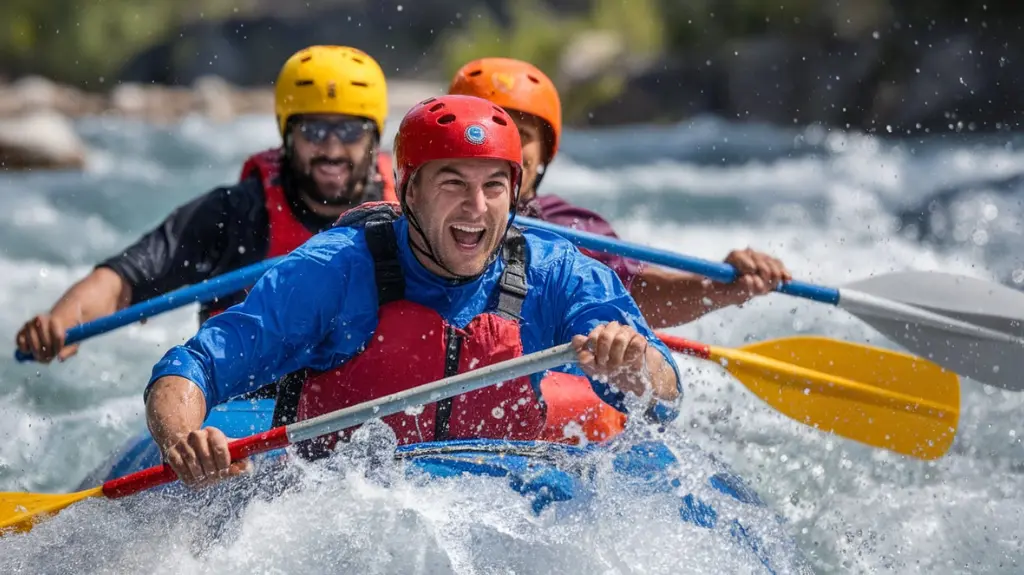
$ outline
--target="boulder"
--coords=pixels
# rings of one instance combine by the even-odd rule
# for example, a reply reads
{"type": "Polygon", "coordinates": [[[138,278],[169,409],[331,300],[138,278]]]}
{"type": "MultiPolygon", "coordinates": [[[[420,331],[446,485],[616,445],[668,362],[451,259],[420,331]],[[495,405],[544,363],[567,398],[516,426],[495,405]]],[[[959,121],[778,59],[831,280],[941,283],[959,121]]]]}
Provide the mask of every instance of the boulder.
{"type": "Polygon", "coordinates": [[[84,167],[87,149],[68,118],[52,110],[37,110],[20,117],[0,119],[0,169],[7,170],[48,169],[80,169],[84,167]]]}
{"type": "Polygon", "coordinates": [[[196,111],[215,122],[225,122],[235,118],[236,112],[232,87],[220,77],[214,76],[204,76],[197,79],[193,86],[197,107],[196,111]]]}

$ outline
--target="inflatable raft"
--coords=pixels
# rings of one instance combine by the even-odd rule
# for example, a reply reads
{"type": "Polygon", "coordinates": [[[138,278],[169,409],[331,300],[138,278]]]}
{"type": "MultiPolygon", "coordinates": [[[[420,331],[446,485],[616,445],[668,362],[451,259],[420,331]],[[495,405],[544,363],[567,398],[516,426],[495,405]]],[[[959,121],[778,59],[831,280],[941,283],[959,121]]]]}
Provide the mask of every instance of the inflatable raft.
{"type": "MultiPolygon", "coordinates": [[[[618,489],[625,489],[630,497],[656,496],[659,502],[671,501],[679,520],[703,529],[718,531],[736,547],[736,552],[747,554],[768,573],[791,572],[803,562],[787,533],[780,542],[780,533],[785,533],[784,520],[768,509],[757,493],[719,462],[712,460],[715,469],[707,476],[705,489],[682,489],[679,461],[669,446],[656,440],[629,444],[616,440],[606,444],[592,444],[582,447],[537,441],[525,442],[480,439],[437,442],[398,446],[395,459],[405,461],[408,474],[426,474],[431,480],[468,475],[507,478],[510,488],[528,498],[533,512],[539,515],[553,509],[556,514],[577,512],[595,497],[595,468],[610,461],[618,489]],[[591,456],[602,451],[613,457],[596,458],[591,456]]],[[[269,429],[274,405],[273,399],[230,401],[213,409],[204,425],[217,427],[230,437],[243,437],[269,429]]],[[[159,451],[147,431],[134,438],[82,482],[81,490],[161,463],[159,451]]],[[[278,450],[255,457],[280,459],[285,450],[278,450]]]]}

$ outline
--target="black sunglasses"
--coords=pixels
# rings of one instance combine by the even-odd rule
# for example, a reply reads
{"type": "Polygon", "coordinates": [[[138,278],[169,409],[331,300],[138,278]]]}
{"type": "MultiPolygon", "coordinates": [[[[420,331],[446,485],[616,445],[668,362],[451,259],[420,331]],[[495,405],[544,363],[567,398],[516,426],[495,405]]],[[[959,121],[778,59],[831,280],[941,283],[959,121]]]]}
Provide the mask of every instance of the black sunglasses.
{"type": "Polygon", "coordinates": [[[318,145],[326,142],[332,132],[342,144],[353,144],[359,142],[368,131],[372,129],[371,123],[363,120],[330,121],[316,119],[318,120],[301,120],[296,122],[299,132],[306,141],[318,145]]]}

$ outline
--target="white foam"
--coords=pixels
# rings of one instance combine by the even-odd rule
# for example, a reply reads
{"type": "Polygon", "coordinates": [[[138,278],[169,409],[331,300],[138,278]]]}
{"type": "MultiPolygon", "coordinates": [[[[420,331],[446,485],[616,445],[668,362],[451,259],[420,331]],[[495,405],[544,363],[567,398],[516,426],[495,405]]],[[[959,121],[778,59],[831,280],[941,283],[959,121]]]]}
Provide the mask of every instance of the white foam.
{"type": "MultiPolygon", "coordinates": [[[[620,501],[621,517],[605,516],[591,524],[561,526],[528,516],[523,499],[494,480],[472,479],[427,486],[398,482],[389,490],[354,475],[247,507],[237,533],[195,557],[191,534],[202,522],[203,506],[192,516],[174,518],[172,502],[136,497],[141,508],[90,501],[30,538],[0,542],[3,572],[62,570],[94,572],[318,572],[325,565],[353,572],[644,572],[747,572],[751,565],[714,566],[721,550],[649,508],[620,501]],[[69,550],[56,559],[44,553],[58,544],[69,550]]],[[[1021,153],[995,145],[911,150],[862,135],[808,132],[797,135],[823,152],[736,165],[703,165],[687,160],[660,160],[636,165],[588,167],[569,150],[550,169],[544,188],[608,214],[623,238],[718,261],[731,249],[749,245],[777,254],[800,279],[833,286],[890,270],[932,269],[991,279],[1009,270],[995,246],[1016,254],[1015,198],[969,198],[953,215],[965,241],[937,247],[910,241],[900,233],[892,210],[915,204],[945,186],[1021,174],[1021,153]],[[734,219],[687,211],[697,201],[712,206],[742,206],[734,219]],[[972,238],[980,228],[992,238],[983,244],[972,238]]],[[[804,550],[820,571],[1017,573],[1024,556],[1015,530],[1021,522],[1019,461],[1023,460],[1020,396],[963,382],[960,432],[951,455],[933,464],[889,454],[811,430],[775,412],[720,370],[703,362],[678,358],[688,368],[683,414],[668,433],[677,440],[692,440],[731,463],[793,525],[804,550]]],[[[0,359],[0,461],[6,489],[69,489],[140,423],[141,392],[154,360],[196,328],[192,306],[88,342],[74,361],[42,367],[0,359]]],[[[0,336],[13,343],[15,329],[32,314],[47,307],[98,258],[134,238],[140,223],[122,226],[98,216],[100,208],[68,209],[45,190],[64,176],[0,177],[0,222],[7,231],[0,253],[0,336]]],[[[80,192],[108,204],[147,194],[173,206],[236,174],[244,155],[276,142],[273,122],[261,117],[217,126],[193,119],[164,130],[125,122],[85,128],[96,153],[80,192]]],[[[875,332],[839,309],[773,294],[669,331],[713,344],[732,345],[795,333],[815,333],[892,347],[875,332]]],[[[706,148],[737,139],[723,123],[700,123],[688,137],[706,148]]],[[[139,220],[158,221],[164,207],[146,204],[139,220]]]]}

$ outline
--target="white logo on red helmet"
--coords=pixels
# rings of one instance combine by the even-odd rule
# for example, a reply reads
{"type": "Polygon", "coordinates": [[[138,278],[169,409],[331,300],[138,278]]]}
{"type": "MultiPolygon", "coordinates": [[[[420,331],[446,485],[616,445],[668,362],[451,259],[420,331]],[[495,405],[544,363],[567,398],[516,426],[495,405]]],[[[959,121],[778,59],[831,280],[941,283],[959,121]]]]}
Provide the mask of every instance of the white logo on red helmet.
{"type": "Polygon", "coordinates": [[[487,135],[484,127],[478,124],[472,124],[466,128],[464,135],[466,140],[472,144],[477,145],[481,145],[486,141],[487,135]]]}

